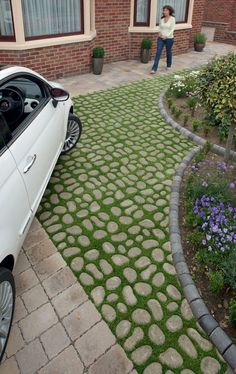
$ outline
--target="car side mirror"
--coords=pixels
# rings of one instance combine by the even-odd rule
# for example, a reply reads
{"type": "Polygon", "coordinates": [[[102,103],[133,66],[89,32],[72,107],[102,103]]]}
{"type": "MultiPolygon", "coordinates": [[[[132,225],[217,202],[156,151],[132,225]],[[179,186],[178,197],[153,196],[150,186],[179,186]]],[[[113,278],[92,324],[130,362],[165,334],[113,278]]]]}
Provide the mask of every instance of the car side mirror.
{"type": "Polygon", "coordinates": [[[67,101],[69,98],[69,93],[66,91],[60,88],[52,88],[50,91],[50,93],[54,101],[55,100],[56,102],[60,102],[67,101]]]}

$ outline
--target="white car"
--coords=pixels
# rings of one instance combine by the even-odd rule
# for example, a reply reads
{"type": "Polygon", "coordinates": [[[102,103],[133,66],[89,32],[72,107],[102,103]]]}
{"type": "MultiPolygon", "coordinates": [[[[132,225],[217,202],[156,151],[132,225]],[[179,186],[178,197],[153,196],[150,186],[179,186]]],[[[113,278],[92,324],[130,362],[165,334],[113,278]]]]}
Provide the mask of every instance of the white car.
{"type": "Polygon", "coordinates": [[[75,146],[81,135],[82,127],[79,118],[73,115],[73,104],[68,94],[60,85],[48,81],[38,74],[26,68],[18,67],[0,66],[0,362],[4,353],[10,331],[14,309],[15,293],[14,279],[12,273],[17,257],[54,168],[60,153],[68,151],[75,146]]]}

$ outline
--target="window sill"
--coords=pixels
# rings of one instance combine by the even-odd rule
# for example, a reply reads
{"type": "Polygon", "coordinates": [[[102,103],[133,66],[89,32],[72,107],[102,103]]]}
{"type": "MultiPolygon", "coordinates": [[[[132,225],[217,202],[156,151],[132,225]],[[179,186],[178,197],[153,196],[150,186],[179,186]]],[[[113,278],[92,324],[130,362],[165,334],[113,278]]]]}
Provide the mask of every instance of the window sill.
{"type": "MultiPolygon", "coordinates": [[[[131,26],[133,27],[129,27],[129,32],[132,33],[158,33],[159,31],[159,26],[153,27],[155,28],[147,27],[139,27],[131,26]]],[[[178,30],[191,29],[192,27],[192,25],[188,23],[185,23],[181,24],[176,24],[175,26],[175,30],[178,31],[178,30]]]]}
{"type": "Polygon", "coordinates": [[[53,38],[41,39],[26,41],[22,43],[16,42],[0,42],[0,50],[25,50],[37,48],[47,47],[61,45],[76,43],[80,43],[93,40],[96,36],[96,31],[93,31],[89,33],[91,34],[84,35],[80,35],[66,36],[53,38]]]}

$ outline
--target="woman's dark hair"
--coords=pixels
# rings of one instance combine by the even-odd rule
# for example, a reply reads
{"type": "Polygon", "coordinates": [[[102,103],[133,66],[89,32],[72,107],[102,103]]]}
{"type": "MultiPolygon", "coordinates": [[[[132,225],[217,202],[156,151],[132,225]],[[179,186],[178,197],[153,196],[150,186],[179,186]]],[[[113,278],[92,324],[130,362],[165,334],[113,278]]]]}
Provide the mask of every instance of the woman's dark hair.
{"type": "MultiPolygon", "coordinates": [[[[164,7],[163,5],[163,10],[166,9],[168,9],[170,14],[170,16],[174,16],[175,12],[174,8],[169,5],[165,5],[164,7]]],[[[164,16],[165,18],[164,13],[161,18],[164,18],[164,16]]]]}

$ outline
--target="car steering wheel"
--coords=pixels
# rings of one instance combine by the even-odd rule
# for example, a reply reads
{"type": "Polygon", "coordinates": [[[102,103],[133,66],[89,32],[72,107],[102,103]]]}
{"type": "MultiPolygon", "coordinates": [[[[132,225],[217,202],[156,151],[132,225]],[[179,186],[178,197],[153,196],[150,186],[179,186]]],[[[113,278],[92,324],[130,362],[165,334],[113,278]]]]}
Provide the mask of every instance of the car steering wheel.
{"type": "Polygon", "coordinates": [[[24,105],[25,97],[23,92],[17,87],[10,86],[0,90],[0,112],[4,115],[6,122],[7,120],[8,125],[11,125],[15,123],[20,119],[24,112],[24,105]]]}

